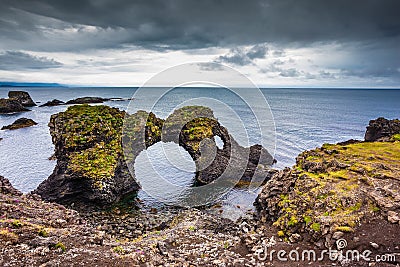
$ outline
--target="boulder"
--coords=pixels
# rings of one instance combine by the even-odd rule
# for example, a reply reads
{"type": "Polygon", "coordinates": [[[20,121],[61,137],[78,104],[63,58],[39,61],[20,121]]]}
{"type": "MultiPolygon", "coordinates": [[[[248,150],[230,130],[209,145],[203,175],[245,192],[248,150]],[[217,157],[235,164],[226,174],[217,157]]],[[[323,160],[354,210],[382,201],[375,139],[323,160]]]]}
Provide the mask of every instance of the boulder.
{"type": "Polygon", "coordinates": [[[19,118],[21,119],[17,119],[14,123],[10,124],[12,125],[4,126],[0,129],[2,130],[14,130],[22,128],[24,128],[32,126],[37,125],[37,123],[31,119],[23,118],[19,118]]]}
{"type": "Polygon", "coordinates": [[[56,106],[63,105],[66,103],[57,99],[52,99],[54,100],[49,101],[44,104],[43,104],[39,107],[52,106],[56,106]]]}
{"type": "Polygon", "coordinates": [[[94,97],[80,97],[82,98],[78,98],[71,100],[67,101],[66,105],[67,104],[83,104],[98,103],[102,103],[109,100],[108,98],[94,97]]]}
{"type": "Polygon", "coordinates": [[[400,120],[396,119],[392,120],[390,120],[380,117],[379,119],[373,120],[370,121],[365,134],[365,141],[371,142],[376,141],[389,141],[393,135],[398,134],[400,134],[400,120]]]}
{"type": "Polygon", "coordinates": [[[18,100],[14,99],[6,99],[0,98],[0,114],[8,113],[12,113],[26,111],[30,111],[24,107],[18,100]]]}
{"type": "Polygon", "coordinates": [[[36,106],[35,102],[33,101],[28,92],[22,91],[9,91],[8,96],[11,99],[15,99],[19,101],[24,107],[29,107],[36,106]]]}

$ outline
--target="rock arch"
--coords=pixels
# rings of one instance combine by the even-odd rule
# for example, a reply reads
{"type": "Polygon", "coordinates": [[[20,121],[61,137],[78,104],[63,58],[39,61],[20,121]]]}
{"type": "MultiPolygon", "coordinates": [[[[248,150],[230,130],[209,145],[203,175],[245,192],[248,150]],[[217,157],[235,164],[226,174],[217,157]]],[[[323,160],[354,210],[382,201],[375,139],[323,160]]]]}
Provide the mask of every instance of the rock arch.
{"type": "Polygon", "coordinates": [[[215,180],[230,166],[234,168],[244,162],[241,169],[237,167],[236,171],[243,173],[241,180],[247,182],[251,180],[259,163],[260,156],[263,155],[263,162],[266,166],[261,174],[264,179],[268,179],[272,173],[268,167],[273,164],[274,159],[262,145],[254,145],[248,148],[242,147],[235,141],[226,128],[221,125],[215,117],[212,110],[206,107],[198,106],[187,106],[176,110],[165,120],[158,118],[153,112],[139,111],[133,114],[128,114],[115,108],[104,106],[79,105],[71,107],[65,111],[52,116],[49,125],[55,149],[55,155],[57,159],[57,165],[49,178],[40,184],[34,192],[39,194],[46,200],[59,202],[65,204],[77,203],[109,204],[118,200],[126,193],[137,191],[139,187],[135,179],[129,172],[129,168],[133,171],[135,159],[140,152],[160,141],[177,143],[189,153],[196,165],[196,178],[197,184],[207,184],[215,180]],[[214,136],[220,137],[224,144],[222,149],[218,148],[215,142],[214,136]]]}

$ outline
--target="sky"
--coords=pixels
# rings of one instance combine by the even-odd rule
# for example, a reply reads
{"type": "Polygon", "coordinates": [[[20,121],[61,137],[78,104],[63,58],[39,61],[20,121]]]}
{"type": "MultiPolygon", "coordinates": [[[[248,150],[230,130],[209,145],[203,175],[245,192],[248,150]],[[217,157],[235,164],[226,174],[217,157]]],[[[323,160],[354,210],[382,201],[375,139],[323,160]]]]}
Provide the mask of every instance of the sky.
{"type": "Polygon", "coordinates": [[[173,66],[189,62],[220,63],[233,68],[248,76],[259,87],[361,87],[400,88],[400,0],[334,0],[330,1],[312,0],[259,0],[255,1],[223,0],[88,0],[73,1],[61,0],[0,0],[0,81],[25,82],[54,82],[68,85],[97,86],[140,86],[157,73],[173,66]]]}

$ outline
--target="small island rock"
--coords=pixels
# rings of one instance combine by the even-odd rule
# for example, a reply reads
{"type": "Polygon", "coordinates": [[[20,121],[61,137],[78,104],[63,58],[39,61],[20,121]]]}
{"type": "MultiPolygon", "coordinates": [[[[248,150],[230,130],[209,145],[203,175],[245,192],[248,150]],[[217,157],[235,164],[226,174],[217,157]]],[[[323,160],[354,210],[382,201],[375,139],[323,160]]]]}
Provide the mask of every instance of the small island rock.
{"type": "Polygon", "coordinates": [[[8,96],[11,99],[15,99],[19,101],[24,107],[29,107],[36,106],[35,102],[32,99],[28,92],[22,91],[9,91],[8,96]]]}
{"type": "Polygon", "coordinates": [[[24,107],[18,100],[14,99],[8,99],[0,98],[0,114],[11,113],[26,111],[30,111],[24,107]]]}
{"type": "Polygon", "coordinates": [[[31,126],[37,125],[37,123],[31,119],[23,118],[19,118],[21,119],[17,119],[13,124],[5,126],[2,127],[1,130],[14,130],[22,128],[30,127],[31,126]]]}
{"type": "Polygon", "coordinates": [[[52,99],[54,100],[49,101],[44,104],[43,104],[39,107],[52,106],[56,106],[63,105],[66,103],[57,99],[52,99]]]}

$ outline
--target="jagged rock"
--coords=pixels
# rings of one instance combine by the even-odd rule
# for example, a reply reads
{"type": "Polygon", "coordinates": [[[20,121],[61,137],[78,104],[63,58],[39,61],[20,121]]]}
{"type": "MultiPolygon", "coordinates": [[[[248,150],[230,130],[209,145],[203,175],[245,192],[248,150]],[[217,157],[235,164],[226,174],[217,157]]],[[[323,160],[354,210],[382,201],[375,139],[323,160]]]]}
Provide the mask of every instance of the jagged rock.
{"type": "Polygon", "coordinates": [[[10,99],[14,99],[18,100],[21,104],[21,105],[25,107],[29,107],[36,106],[35,102],[33,101],[28,92],[22,91],[9,91],[8,96],[10,99]]]}
{"type": "Polygon", "coordinates": [[[66,103],[57,99],[52,99],[54,100],[49,101],[44,104],[43,103],[40,107],[50,106],[54,106],[63,105],[66,103]]]}
{"type": "Polygon", "coordinates": [[[389,141],[393,135],[398,134],[400,134],[400,120],[396,119],[393,120],[389,120],[381,117],[375,120],[371,120],[369,123],[369,126],[367,126],[367,130],[365,134],[365,141],[370,141],[368,142],[377,141],[389,141]]]}
{"type": "Polygon", "coordinates": [[[0,114],[5,113],[13,113],[15,112],[30,111],[24,107],[18,100],[14,99],[8,99],[0,98],[0,114]]]}
{"type": "Polygon", "coordinates": [[[67,104],[83,104],[98,103],[102,103],[109,100],[108,98],[94,97],[80,97],[82,98],[78,98],[71,100],[67,101],[66,105],[67,104]]]}
{"type": "Polygon", "coordinates": [[[7,179],[2,176],[0,176],[0,193],[3,194],[8,195],[12,195],[19,196],[23,193],[13,187],[11,183],[10,183],[8,179],[7,179]]]}
{"type": "Polygon", "coordinates": [[[31,119],[23,118],[19,118],[21,119],[17,119],[14,123],[10,124],[12,125],[4,126],[0,129],[3,130],[14,130],[22,128],[24,128],[32,126],[37,125],[37,123],[31,119]]]}

